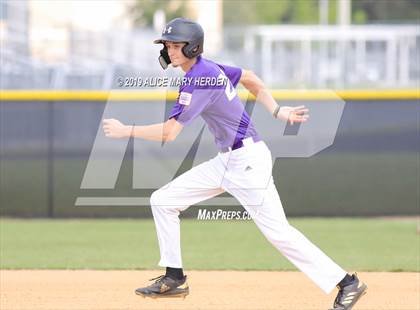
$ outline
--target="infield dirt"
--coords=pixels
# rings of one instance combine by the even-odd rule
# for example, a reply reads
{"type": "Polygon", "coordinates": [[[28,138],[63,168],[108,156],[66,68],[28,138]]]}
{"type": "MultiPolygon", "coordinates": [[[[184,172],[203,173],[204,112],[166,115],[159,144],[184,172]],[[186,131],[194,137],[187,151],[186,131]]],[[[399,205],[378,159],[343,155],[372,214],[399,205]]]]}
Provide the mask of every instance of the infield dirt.
{"type": "MultiPolygon", "coordinates": [[[[195,309],[234,309],[247,310],[251,309],[318,310],[329,309],[336,294],[336,289],[327,296],[300,272],[262,271],[188,271],[188,281],[190,288],[190,295],[185,299],[145,299],[134,294],[134,289],[149,283],[148,279],[158,276],[163,271],[126,271],[62,270],[0,270],[0,309],[5,310],[19,309],[44,310],[84,309],[95,310],[144,309],[195,309]]],[[[368,292],[353,310],[420,310],[420,273],[392,273],[362,272],[358,275],[369,287],[368,292]]]]}

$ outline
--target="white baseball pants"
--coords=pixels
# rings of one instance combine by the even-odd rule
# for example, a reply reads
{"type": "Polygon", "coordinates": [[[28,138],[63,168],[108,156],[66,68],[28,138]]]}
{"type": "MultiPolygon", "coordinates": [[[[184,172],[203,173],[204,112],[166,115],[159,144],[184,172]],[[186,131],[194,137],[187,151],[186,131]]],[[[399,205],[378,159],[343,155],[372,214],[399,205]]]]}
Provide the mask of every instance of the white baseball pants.
{"type": "Polygon", "coordinates": [[[272,173],[272,161],[271,152],[263,141],[255,143],[249,139],[244,140],[245,147],[225,153],[220,153],[212,159],[192,168],[152,194],[150,199],[159,243],[161,257],[159,265],[165,267],[182,268],[182,263],[180,241],[180,226],[179,213],[190,206],[218,195],[226,191],[236,198],[250,214],[258,227],[269,241],[292,263],[326,293],[330,293],[346,274],[346,271],[341,268],[303,235],[288,223],[277,191],[273,182],[272,173]]]}

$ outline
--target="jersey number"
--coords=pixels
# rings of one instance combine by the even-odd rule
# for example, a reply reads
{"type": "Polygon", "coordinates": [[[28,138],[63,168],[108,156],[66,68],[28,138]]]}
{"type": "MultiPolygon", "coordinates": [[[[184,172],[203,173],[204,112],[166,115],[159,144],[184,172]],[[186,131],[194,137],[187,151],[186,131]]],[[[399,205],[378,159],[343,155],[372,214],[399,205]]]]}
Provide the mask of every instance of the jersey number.
{"type": "Polygon", "coordinates": [[[226,84],[225,93],[229,101],[231,101],[236,95],[237,94],[235,89],[230,82],[222,70],[218,77],[218,79],[226,79],[227,83],[226,84]]]}

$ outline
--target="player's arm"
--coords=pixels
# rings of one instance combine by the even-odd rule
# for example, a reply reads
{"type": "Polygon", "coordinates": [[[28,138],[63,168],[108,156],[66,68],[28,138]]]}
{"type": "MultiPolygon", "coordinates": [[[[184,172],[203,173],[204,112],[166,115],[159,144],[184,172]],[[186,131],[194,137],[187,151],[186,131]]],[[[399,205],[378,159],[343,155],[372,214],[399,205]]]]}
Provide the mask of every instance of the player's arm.
{"type": "Polygon", "coordinates": [[[118,120],[114,119],[107,119],[103,120],[103,129],[106,137],[117,138],[123,138],[132,137],[155,141],[161,141],[165,142],[174,141],[183,128],[183,125],[176,120],[175,118],[171,118],[165,122],[161,123],[143,126],[139,126],[125,125],[118,120]]]}
{"type": "Polygon", "coordinates": [[[295,122],[305,122],[310,115],[306,114],[309,111],[303,106],[293,107],[283,106],[279,107],[279,106],[273,97],[271,93],[266,87],[264,83],[253,71],[247,70],[242,69],[242,73],[239,82],[252,94],[257,98],[257,101],[261,103],[270,114],[278,116],[277,118],[290,121],[292,125],[295,122]]]}

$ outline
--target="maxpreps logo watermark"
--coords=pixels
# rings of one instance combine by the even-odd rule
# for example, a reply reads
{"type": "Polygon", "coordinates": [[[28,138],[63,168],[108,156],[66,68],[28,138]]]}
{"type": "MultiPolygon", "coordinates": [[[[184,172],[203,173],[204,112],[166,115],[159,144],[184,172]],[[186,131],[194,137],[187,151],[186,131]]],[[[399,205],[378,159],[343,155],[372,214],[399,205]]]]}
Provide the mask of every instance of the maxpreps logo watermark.
{"type": "MultiPolygon", "coordinates": [[[[75,206],[150,206],[150,196],[152,191],[161,188],[193,167],[208,160],[216,155],[219,150],[215,147],[214,136],[202,118],[196,118],[189,126],[185,126],[179,138],[175,141],[168,143],[129,138],[111,139],[106,137],[99,121],[97,132],[80,186],[80,193],[75,202],[75,206]],[[129,175],[129,183],[123,187],[124,192],[121,196],[118,191],[124,183],[118,182],[123,162],[129,162],[129,166],[121,175],[129,175]],[[126,153],[128,160],[124,160],[126,153]]],[[[333,91],[325,90],[315,98],[304,103],[311,113],[311,120],[301,124],[291,124],[277,120],[260,103],[260,93],[255,100],[246,90],[240,95],[244,101],[243,110],[247,112],[253,122],[258,128],[258,132],[271,151],[273,161],[277,158],[307,158],[325,149],[333,144],[345,105],[344,101],[333,91]]],[[[175,99],[169,99],[166,89],[158,89],[151,93],[145,92],[147,99],[122,101],[122,95],[132,94],[118,90],[109,92],[102,119],[115,118],[125,124],[140,126],[161,123],[168,119],[175,99]]],[[[210,96],[226,96],[230,99],[237,95],[230,82],[226,87],[216,88],[197,89],[190,95],[198,102],[210,96]]],[[[234,197],[219,196],[195,204],[215,207],[240,206],[234,197]]],[[[235,219],[239,215],[216,210],[215,216],[235,219]]],[[[296,106],[302,103],[295,100],[282,100],[283,105],[296,106]]],[[[302,98],[309,98],[305,91],[300,91],[302,98]]],[[[198,183],[192,190],[203,190],[198,183]]],[[[183,202],[179,201],[180,207],[184,207],[183,202]]],[[[187,80],[186,83],[193,83],[193,80],[187,80]]],[[[210,221],[214,213],[210,212],[210,221]]],[[[268,180],[263,184],[270,184],[268,180]]],[[[205,212],[205,218],[209,217],[205,212]]],[[[256,188],[245,188],[251,190],[256,188]]]]}
{"type": "Polygon", "coordinates": [[[220,209],[215,210],[199,209],[198,212],[197,216],[197,220],[247,220],[251,220],[252,218],[250,214],[246,211],[236,211],[230,210],[228,211],[220,209]]]}

